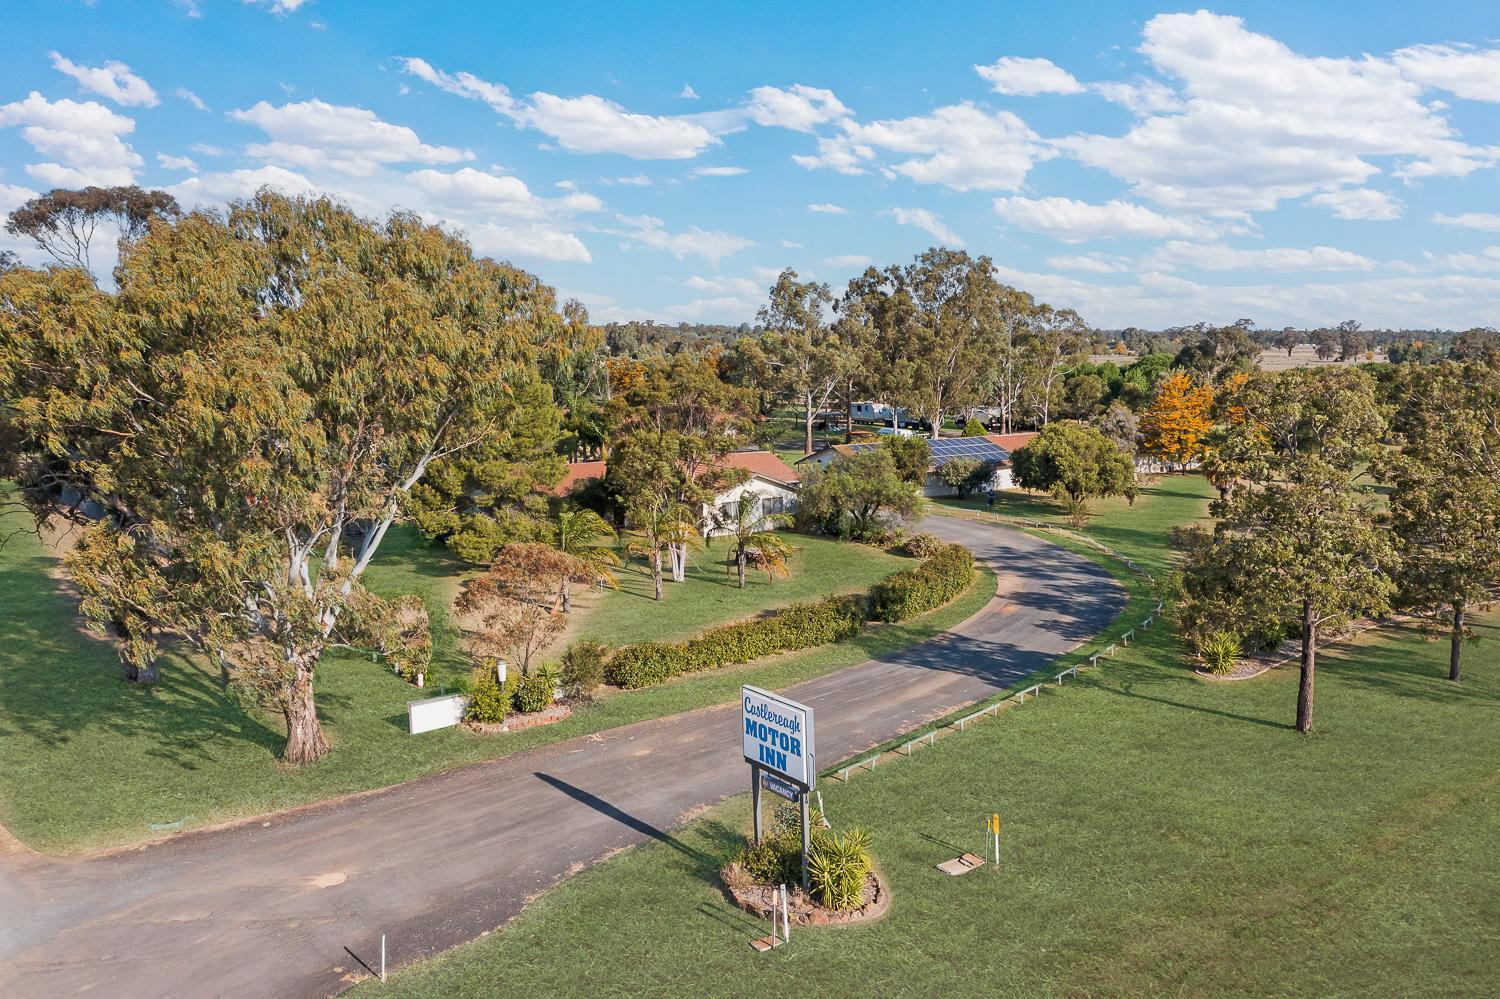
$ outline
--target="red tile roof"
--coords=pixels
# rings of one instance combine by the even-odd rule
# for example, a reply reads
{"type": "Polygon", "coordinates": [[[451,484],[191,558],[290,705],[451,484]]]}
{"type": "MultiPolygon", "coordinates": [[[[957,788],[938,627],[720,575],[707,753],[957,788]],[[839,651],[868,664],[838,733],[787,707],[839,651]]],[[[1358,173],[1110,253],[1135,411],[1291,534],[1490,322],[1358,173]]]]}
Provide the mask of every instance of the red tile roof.
{"type": "Polygon", "coordinates": [[[1023,447],[1037,436],[1037,432],[1021,432],[1008,434],[988,434],[984,437],[992,443],[1009,451],[1013,451],[1023,447]]]}
{"type": "MultiPolygon", "coordinates": [[[[792,469],[774,454],[764,451],[745,451],[726,454],[720,463],[721,467],[743,469],[753,474],[782,484],[791,484],[800,481],[800,474],[792,469]]],[[[579,484],[594,479],[601,478],[606,474],[607,463],[602,461],[568,463],[563,479],[549,492],[555,496],[566,496],[579,484]]]]}
{"type": "Polygon", "coordinates": [[[584,482],[603,477],[606,471],[606,463],[602,461],[589,461],[569,463],[563,477],[555,487],[549,491],[551,495],[562,497],[568,495],[577,486],[584,482]]]}

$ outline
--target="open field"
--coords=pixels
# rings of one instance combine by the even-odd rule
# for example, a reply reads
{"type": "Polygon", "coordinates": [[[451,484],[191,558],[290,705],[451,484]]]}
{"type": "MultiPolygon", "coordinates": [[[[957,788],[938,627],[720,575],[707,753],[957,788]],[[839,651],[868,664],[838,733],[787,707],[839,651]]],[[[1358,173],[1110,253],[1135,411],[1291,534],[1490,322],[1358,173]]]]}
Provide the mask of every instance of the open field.
{"type": "MultiPolygon", "coordinates": [[[[949,606],[909,624],[875,629],[858,639],[638,691],[613,693],[560,724],[488,738],[455,728],[408,737],[405,704],[416,696],[438,693],[466,668],[448,612],[457,567],[443,553],[407,531],[392,533],[385,562],[376,562],[367,578],[380,593],[417,592],[433,612],[435,664],[428,689],[420,693],[379,665],[351,653],[327,654],[317,676],[320,713],[335,752],[317,764],[292,771],[277,761],[283,740],[280,718],[237,703],[223,688],[218,672],[200,658],[173,651],[166,656],[158,684],[138,689],[122,681],[112,647],[80,631],[72,603],[54,581],[55,560],[32,534],[15,534],[0,550],[0,605],[5,608],[7,641],[0,645],[0,813],[0,822],[26,843],[45,851],[82,850],[130,842],[372,788],[649,718],[730,700],[742,681],[778,686],[830,672],[940,632],[983,606],[993,588],[982,582],[949,606]]],[[[745,593],[762,602],[788,592],[764,582],[745,593]]],[[[739,594],[717,570],[714,595],[739,594]]],[[[903,561],[862,548],[875,559],[869,565],[894,565],[903,561]]]]}
{"type": "MultiPolygon", "coordinates": [[[[1500,680],[1487,657],[1476,656],[1463,686],[1445,681],[1446,647],[1405,628],[1321,656],[1316,731],[1305,737],[1293,731],[1296,671],[1283,669],[1237,685],[1204,681],[1186,670],[1183,649],[1166,628],[1156,628],[1099,669],[1044,697],[849,783],[821,783],[834,824],[871,829],[881,870],[894,891],[891,911],[872,925],[795,932],[790,948],[756,956],[746,943],[765,928],[723,900],[713,876],[749,826],[743,797],[561,885],[502,931],[362,990],[371,995],[458,996],[504,989],[550,995],[687,990],[696,995],[741,995],[748,975],[767,994],[874,992],[884,995],[980,994],[1481,994],[1491,991],[1500,938],[1500,858],[1490,846],[1500,834],[1500,680]],[[982,846],[981,818],[993,810],[1004,815],[1003,861],[957,881],[937,873],[934,863],[982,846]]],[[[1116,531],[1115,545],[1142,562],[1164,562],[1160,533],[1128,533],[1104,508],[1089,532],[1116,531]]],[[[1202,508],[1188,480],[1167,478],[1159,488],[1190,517],[1202,508]]],[[[1493,616],[1480,625],[1489,651],[1500,638],[1493,616]]]]}
{"type": "MultiPolygon", "coordinates": [[[[1348,365],[1370,362],[1383,362],[1385,358],[1383,349],[1375,348],[1370,358],[1362,356],[1346,362],[1319,359],[1315,348],[1308,344],[1302,344],[1293,349],[1290,355],[1284,350],[1267,349],[1262,351],[1257,363],[1262,370],[1275,372],[1294,368],[1348,365]]],[[[1089,360],[1095,363],[1110,361],[1123,367],[1138,359],[1138,355],[1128,353],[1121,355],[1107,353],[1090,355],[1089,360]]]]}

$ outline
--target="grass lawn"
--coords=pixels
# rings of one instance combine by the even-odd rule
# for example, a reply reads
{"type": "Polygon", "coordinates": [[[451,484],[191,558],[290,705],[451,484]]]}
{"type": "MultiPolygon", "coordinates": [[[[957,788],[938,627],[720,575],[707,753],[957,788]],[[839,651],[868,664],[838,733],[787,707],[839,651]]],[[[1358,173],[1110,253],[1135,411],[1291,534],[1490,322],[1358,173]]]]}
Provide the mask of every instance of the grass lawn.
{"type": "MultiPolygon", "coordinates": [[[[316,677],[320,714],[335,751],[318,763],[293,772],[277,761],[284,740],[279,718],[243,708],[223,691],[217,672],[196,656],[168,654],[158,684],[140,689],[123,682],[112,648],[80,631],[73,606],[49,575],[56,562],[32,535],[16,534],[0,550],[0,608],[5,609],[0,670],[0,823],[27,844],[44,851],[76,851],[139,841],[175,831],[333,797],[650,718],[732,700],[743,681],[776,688],[860,662],[944,630],[981,608],[994,589],[988,572],[956,602],[912,623],[872,630],[854,641],[692,677],[655,688],[612,694],[557,725],[484,738],[456,729],[407,736],[405,703],[419,693],[384,668],[351,654],[326,655],[316,677]]],[[[367,579],[383,595],[415,591],[429,602],[435,635],[435,663],[428,694],[465,670],[448,610],[459,569],[441,552],[404,530],[393,532],[367,579]]],[[[797,585],[795,580],[744,591],[765,607],[797,585]]],[[[896,560],[862,548],[864,571],[884,575],[896,560]]],[[[0,520],[0,538],[20,523],[0,520]]],[[[619,597],[644,618],[640,602],[619,597]]],[[[733,593],[715,581],[701,588],[733,593]]],[[[692,604],[683,588],[676,603],[692,604]]],[[[750,612],[737,604],[732,617],[750,612]]]]}
{"type": "MultiPolygon", "coordinates": [[[[1320,657],[1315,732],[1294,732],[1295,669],[1227,685],[1188,673],[1180,644],[1161,626],[1074,683],[845,784],[826,779],[820,786],[835,826],[859,825],[873,831],[878,862],[894,894],[890,913],[871,925],[801,931],[789,948],[758,956],[747,945],[765,927],[725,902],[712,877],[749,827],[746,799],[734,799],[684,828],[577,875],[546,895],[502,931],[362,989],[373,995],[450,996],[494,993],[741,995],[749,975],[758,994],[1269,994],[1487,994],[1500,956],[1500,742],[1500,675],[1494,667],[1500,624],[1493,616],[1481,624],[1485,643],[1471,647],[1465,683],[1446,682],[1446,645],[1398,628],[1320,657]],[[981,820],[993,810],[1004,815],[1003,863],[954,880],[933,869],[937,862],[982,846],[981,820]]],[[[1126,533],[1102,507],[1093,530],[1139,561],[1166,561],[1160,546],[1126,533]]],[[[1181,502],[1185,517],[1202,509],[1192,480],[1168,478],[1160,502],[1181,502]]]]}
{"type": "MultiPolygon", "coordinates": [[[[1145,569],[1160,577],[1170,567],[1172,554],[1165,543],[1167,533],[1172,526],[1199,523],[1207,527],[1206,504],[1216,493],[1201,475],[1167,475],[1160,477],[1156,484],[1143,491],[1133,506],[1121,497],[1093,501],[1091,505],[1093,516],[1079,533],[1089,536],[1138,562],[1145,569]]],[[[1072,530],[1064,507],[1047,494],[1010,490],[997,493],[992,513],[1002,516],[1035,520],[1072,530]]],[[[943,498],[934,501],[939,507],[964,511],[989,511],[984,496],[965,499],[943,498]]]]}
{"type": "Polygon", "coordinates": [[[639,558],[630,558],[618,572],[620,590],[607,590],[601,595],[575,594],[575,620],[555,647],[559,649],[574,638],[591,638],[615,647],[644,640],[669,641],[688,637],[714,625],[748,617],[769,609],[834,594],[865,591],[885,576],[915,564],[915,560],[890,554],[876,547],[790,533],[783,536],[796,550],[788,558],[790,576],[773,580],[756,570],[748,572],[745,590],[738,589],[736,577],[724,568],[731,549],[726,539],[711,539],[706,550],[691,553],[685,583],[664,582],[663,601],[656,603],[649,567],[639,558]]]}

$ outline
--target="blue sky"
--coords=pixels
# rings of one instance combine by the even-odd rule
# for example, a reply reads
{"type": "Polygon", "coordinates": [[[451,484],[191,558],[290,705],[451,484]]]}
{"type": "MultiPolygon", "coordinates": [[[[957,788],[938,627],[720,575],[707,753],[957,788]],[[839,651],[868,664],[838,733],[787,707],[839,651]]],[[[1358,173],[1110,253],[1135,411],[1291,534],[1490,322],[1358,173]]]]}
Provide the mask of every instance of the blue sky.
{"type": "Polygon", "coordinates": [[[1486,3],[1241,3],[1205,9],[1125,2],[1049,4],[425,4],[384,0],[10,0],[7,61],[0,65],[0,211],[50,187],[134,182],[168,188],[186,204],[221,205],[262,185],[335,194],[369,215],[403,207],[467,233],[479,251],[522,264],[587,306],[596,319],[748,321],[782,266],[839,286],[866,263],[900,262],[938,241],[992,256],[1003,279],[1105,327],[1254,319],[1263,326],[1322,325],[1353,317],[1368,326],[1497,325],[1500,299],[1500,21],[1486,3]]]}

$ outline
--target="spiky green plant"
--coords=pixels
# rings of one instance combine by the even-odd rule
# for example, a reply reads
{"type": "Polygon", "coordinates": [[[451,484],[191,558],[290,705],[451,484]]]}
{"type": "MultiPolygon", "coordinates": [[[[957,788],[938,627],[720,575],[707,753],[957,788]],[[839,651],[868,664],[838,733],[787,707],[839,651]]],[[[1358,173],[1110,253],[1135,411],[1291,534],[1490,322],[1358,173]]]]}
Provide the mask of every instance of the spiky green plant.
{"type": "Polygon", "coordinates": [[[855,909],[863,904],[865,882],[873,867],[870,834],[863,829],[853,828],[841,835],[830,832],[818,832],[812,839],[808,865],[812,891],[821,904],[828,908],[845,911],[855,909]]]}
{"type": "Polygon", "coordinates": [[[1241,641],[1238,636],[1226,631],[1216,631],[1206,636],[1200,643],[1198,649],[1200,657],[1207,671],[1215,675],[1226,675],[1232,672],[1240,661],[1241,641]]]}

